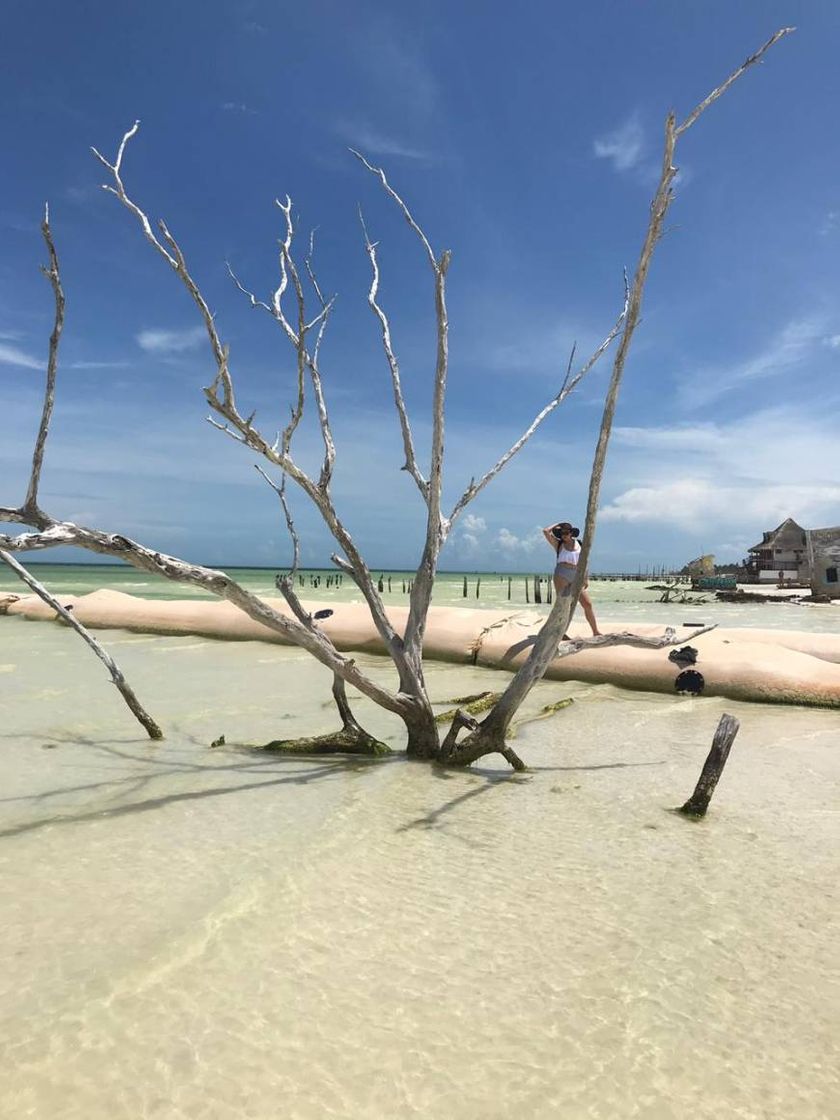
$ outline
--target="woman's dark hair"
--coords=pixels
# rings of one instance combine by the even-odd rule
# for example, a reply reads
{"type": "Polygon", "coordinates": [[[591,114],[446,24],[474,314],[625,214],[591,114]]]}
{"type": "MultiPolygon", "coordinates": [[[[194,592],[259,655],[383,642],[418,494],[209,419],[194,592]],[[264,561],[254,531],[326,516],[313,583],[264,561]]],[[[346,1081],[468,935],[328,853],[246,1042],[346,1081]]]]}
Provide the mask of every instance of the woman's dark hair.
{"type": "Polygon", "coordinates": [[[561,530],[565,529],[569,530],[573,538],[578,538],[580,534],[580,531],[578,527],[574,527],[570,522],[561,522],[552,527],[552,535],[559,541],[561,540],[562,536],[561,530]]]}

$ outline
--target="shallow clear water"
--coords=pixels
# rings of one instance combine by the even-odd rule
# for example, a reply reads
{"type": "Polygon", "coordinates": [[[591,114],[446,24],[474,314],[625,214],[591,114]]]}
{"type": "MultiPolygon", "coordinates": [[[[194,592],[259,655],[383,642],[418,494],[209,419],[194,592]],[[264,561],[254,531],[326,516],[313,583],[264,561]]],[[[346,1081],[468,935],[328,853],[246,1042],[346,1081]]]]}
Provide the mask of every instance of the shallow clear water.
{"type": "MultiPolygon", "coordinates": [[[[157,747],[142,738],[98,661],[66,629],[0,618],[0,913],[0,1116],[194,1120],[363,1118],[750,1117],[816,1120],[837,1114],[838,979],[836,941],[838,724],[836,713],[617,691],[609,686],[542,683],[523,715],[566,694],[576,702],[553,719],[523,724],[515,742],[532,770],[516,776],[492,760],[468,773],[445,773],[407,762],[285,761],[252,753],[243,744],[334,727],[326,673],[299,651],[278,646],[108,633],[107,644],[168,736],[157,747]],[[743,724],[706,821],[693,824],[667,811],[690,795],[722,710],[737,714],[743,724]],[[208,748],[224,732],[228,746],[208,748]]],[[[429,665],[430,690],[439,701],[500,683],[500,674],[461,666],[429,665]]],[[[399,725],[361,699],[357,711],[370,729],[400,745],[399,725]]],[[[369,671],[391,681],[383,661],[361,657],[369,671]]]]}

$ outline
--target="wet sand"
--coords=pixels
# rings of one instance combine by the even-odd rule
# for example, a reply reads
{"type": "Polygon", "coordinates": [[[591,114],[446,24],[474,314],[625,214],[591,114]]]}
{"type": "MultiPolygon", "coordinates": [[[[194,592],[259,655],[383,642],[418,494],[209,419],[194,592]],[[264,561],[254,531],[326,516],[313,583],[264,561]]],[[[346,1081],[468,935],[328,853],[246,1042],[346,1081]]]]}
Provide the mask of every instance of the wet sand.
{"type": "MultiPolygon", "coordinates": [[[[0,942],[0,1114],[12,1117],[131,1118],[417,1117],[829,1117],[840,1109],[837,1079],[838,980],[836,942],[838,714],[620,691],[610,686],[554,682],[537,687],[528,710],[568,694],[576,702],[556,718],[521,727],[516,746],[532,770],[519,776],[492,762],[467,773],[442,773],[400,758],[376,764],[262,758],[242,744],[332,727],[328,675],[297,650],[253,643],[109,633],[108,643],[168,738],[158,747],[143,739],[95,659],[65,630],[4,618],[0,651],[3,789],[0,888],[4,935],[0,942]],[[743,723],[707,820],[693,824],[667,811],[689,796],[722,710],[743,723]],[[211,750],[208,744],[223,732],[229,746],[211,750]]],[[[433,663],[428,676],[436,700],[499,684],[497,672],[433,663]]],[[[369,728],[399,745],[399,725],[361,700],[357,709],[369,728]]],[[[389,681],[384,663],[362,655],[363,664],[389,681]]]]}

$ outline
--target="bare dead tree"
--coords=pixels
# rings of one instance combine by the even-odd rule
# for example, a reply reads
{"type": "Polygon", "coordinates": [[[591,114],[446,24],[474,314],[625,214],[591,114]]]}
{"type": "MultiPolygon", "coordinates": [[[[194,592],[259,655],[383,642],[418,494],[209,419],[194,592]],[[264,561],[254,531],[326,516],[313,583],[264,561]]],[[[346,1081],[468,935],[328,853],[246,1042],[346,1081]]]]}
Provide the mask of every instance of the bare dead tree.
{"type": "MultiPolygon", "coordinates": [[[[306,649],[335,675],[402,719],[407,729],[407,752],[411,757],[463,765],[496,750],[518,769],[524,765],[504,740],[512,715],[555,655],[577,594],[590,549],[611,424],[628,349],[638,322],[647,272],[673,193],[675,141],[734,80],[790,29],[782,29],[677,127],[672,113],[668,118],[662,174],[652,205],[647,234],[632,285],[625,284],[624,309],[602,343],[574,375],[570,365],[560,389],[513,444],[477,482],[473,477],[447,517],[442,510],[445,408],[449,356],[446,287],[451,251],[437,252],[383,170],[354,153],[390,197],[418,239],[432,273],[436,319],[436,339],[430,465],[426,476],[418,463],[388,318],[380,303],[377,247],[362,226],[372,273],[369,304],[378,321],[403,440],[406,470],[414,480],[426,508],[426,530],[422,554],[411,587],[408,622],[402,635],[392,625],[370,571],[333,503],[331,484],[336,454],[320,363],[320,352],[333,304],[324,297],[311,265],[311,248],[302,272],[295,260],[295,227],[291,199],[277,200],[285,228],[278,255],[279,282],[267,299],[260,299],[233,277],[253,307],[270,315],[296,353],[297,395],[288,427],[271,441],[237,405],[229,348],[218,332],[215,317],[191,274],[182,249],[162,220],[155,230],[143,209],[127,194],[122,175],[123,155],[139,128],[138,121],[124,134],[113,163],[93,150],[112,178],[104,187],[135,217],[147,241],[178,277],[198,309],[208,337],[216,374],[203,392],[213,415],[209,422],[281,473],[280,484],[259,468],[279,494],[292,540],[296,539],[284,493],[289,478],[316,507],[338,546],[331,559],[360,587],[377,630],[398,673],[399,688],[393,693],[364,675],[352,659],[341,655],[298,598],[290,578],[278,582],[293,617],[273,609],[222,572],[186,563],[117,534],[50,518],[37,503],[37,481],[54,397],[55,371],[48,373],[44,412],[37,439],[32,484],[21,507],[0,507],[0,520],[33,526],[35,531],[15,536],[0,535],[0,547],[12,551],[31,551],[68,544],[124,560],[144,571],[203,588],[234,603],[248,615],[306,649]],[[515,677],[499,703],[481,725],[459,717],[442,746],[425,685],[422,656],[424,634],[440,552],[459,515],[519,451],[620,335],[595,458],[579,576],[572,596],[558,599],[525,667],[515,677]],[[303,412],[308,388],[313,400],[325,452],[318,478],[307,475],[292,455],[292,441],[303,412]],[[307,310],[306,280],[314,291],[318,309],[312,314],[307,310]],[[469,733],[459,744],[455,739],[462,727],[469,733]]],[[[355,729],[342,685],[333,690],[345,732],[355,729]]],[[[567,643],[561,653],[574,653],[577,646],[567,643]]]]}

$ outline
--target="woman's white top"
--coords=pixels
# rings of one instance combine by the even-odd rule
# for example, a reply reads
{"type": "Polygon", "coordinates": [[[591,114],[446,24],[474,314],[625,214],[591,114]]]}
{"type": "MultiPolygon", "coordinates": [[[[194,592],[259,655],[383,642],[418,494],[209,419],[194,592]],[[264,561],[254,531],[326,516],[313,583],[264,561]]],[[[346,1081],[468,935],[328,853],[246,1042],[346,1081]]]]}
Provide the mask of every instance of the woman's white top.
{"type": "Polygon", "coordinates": [[[558,548],[557,555],[557,563],[566,565],[577,566],[581,547],[579,543],[575,542],[574,550],[568,550],[562,547],[558,548]]]}

